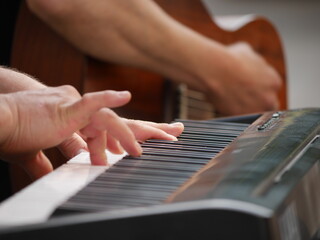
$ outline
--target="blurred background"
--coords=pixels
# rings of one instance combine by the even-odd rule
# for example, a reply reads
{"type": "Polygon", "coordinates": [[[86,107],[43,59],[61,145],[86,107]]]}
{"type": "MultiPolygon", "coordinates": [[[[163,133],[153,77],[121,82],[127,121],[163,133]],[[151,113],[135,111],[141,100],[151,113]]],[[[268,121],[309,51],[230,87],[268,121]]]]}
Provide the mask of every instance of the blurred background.
{"type": "Polygon", "coordinates": [[[320,107],[320,14],[320,0],[202,0],[212,15],[222,15],[257,14],[267,17],[275,26],[278,30],[282,40],[285,54],[288,80],[288,97],[289,108],[312,107],[320,107]]]}

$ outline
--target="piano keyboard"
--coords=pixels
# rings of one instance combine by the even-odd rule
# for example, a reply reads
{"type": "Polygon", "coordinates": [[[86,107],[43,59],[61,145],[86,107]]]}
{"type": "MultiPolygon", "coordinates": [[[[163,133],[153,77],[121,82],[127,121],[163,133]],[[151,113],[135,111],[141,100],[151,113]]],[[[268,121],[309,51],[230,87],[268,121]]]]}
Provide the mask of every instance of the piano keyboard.
{"type": "MultiPolygon", "coordinates": [[[[73,160],[58,170],[63,172],[71,167],[71,171],[65,171],[71,175],[70,179],[56,177],[58,185],[54,187],[44,187],[38,196],[33,196],[32,186],[18,194],[19,202],[12,198],[0,206],[0,239],[67,239],[71,236],[79,240],[93,237],[97,240],[106,238],[117,239],[198,239],[295,240],[320,239],[320,193],[319,189],[320,175],[320,109],[299,109],[281,112],[268,112],[260,115],[246,116],[229,119],[205,121],[184,121],[185,130],[176,142],[152,140],[143,143],[143,155],[138,158],[127,156],[108,169],[95,166],[76,165],[73,160]],[[45,218],[39,218],[25,222],[53,197],[58,199],[55,207],[45,211],[45,218]],[[21,226],[12,228],[5,225],[18,213],[28,215],[21,226]],[[62,198],[59,190],[73,182],[78,183],[77,188],[62,198]],[[84,170],[89,173],[78,179],[77,174],[84,170]],[[15,208],[17,201],[23,205],[15,208]],[[28,196],[27,202],[20,196],[28,196]],[[52,197],[46,197],[51,191],[52,197]],[[39,198],[44,200],[39,205],[39,198]]],[[[44,178],[51,180],[56,171],[44,178]]]]}
{"type": "Polygon", "coordinates": [[[159,204],[163,202],[177,189],[196,172],[204,166],[247,128],[250,124],[240,123],[219,122],[211,121],[200,121],[180,120],[185,124],[185,130],[178,138],[178,142],[157,140],[149,140],[142,144],[143,151],[143,155],[137,158],[128,156],[114,165],[98,177],[80,192],[58,208],[55,214],[57,215],[69,212],[80,212],[110,210],[159,204]]]}

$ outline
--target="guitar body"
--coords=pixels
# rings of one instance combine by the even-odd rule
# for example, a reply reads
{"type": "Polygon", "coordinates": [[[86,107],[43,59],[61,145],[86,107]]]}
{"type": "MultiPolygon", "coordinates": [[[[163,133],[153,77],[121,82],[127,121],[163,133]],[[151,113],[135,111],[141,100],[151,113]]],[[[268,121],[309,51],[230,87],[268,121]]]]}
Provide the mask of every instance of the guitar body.
{"type": "MultiPolygon", "coordinates": [[[[127,105],[115,110],[120,115],[124,117],[148,120],[160,122],[168,122],[176,117],[176,108],[177,102],[175,85],[166,80],[161,75],[147,71],[126,66],[116,65],[112,63],[102,62],[86,56],[72,46],[31,13],[23,0],[17,23],[13,47],[11,66],[38,78],[42,82],[50,86],[55,86],[67,84],[73,85],[80,93],[107,89],[120,90],[130,90],[133,96],[132,101],[127,105]]],[[[280,39],[274,27],[266,19],[253,17],[225,18],[216,18],[214,22],[207,12],[200,0],[155,0],[159,5],[170,15],[185,25],[206,36],[225,44],[229,44],[240,41],[244,41],[248,43],[272,65],[280,74],[284,82],[283,87],[279,94],[280,108],[284,110],[287,106],[286,97],[286,78],[284,58],[280,39]]],[[[18,169],[13,169],[12,174],[14,190],[20,189],[30,182],[18,169]]],[[[50,150],[46,152],[56,168],[67,160],[55,150],[50,150]]]]}

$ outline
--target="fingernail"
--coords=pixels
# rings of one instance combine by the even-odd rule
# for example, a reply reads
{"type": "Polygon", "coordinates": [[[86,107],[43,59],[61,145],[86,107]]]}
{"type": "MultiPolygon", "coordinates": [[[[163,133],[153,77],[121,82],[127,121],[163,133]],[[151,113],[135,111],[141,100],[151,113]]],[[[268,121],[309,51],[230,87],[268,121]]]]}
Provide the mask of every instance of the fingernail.
{"type": "Polygon", "coordinates": [[[177,137],[173,136],[174,141],[178,141],[177,137]]]}
{"type": "Polygon", "coordinates": [[[137,142],[136,141],[135,146],[137,151],[137,155],[140,156],[142,153],[142,149],[141,145],[137,142]]]}
{"type": "Polygon", "coordinates": [[[183,123],[179,122],[178,122],[173,123],[169,124],[172,126],[178,126],[176,127],[180,126],[178,127],[183,126],[183,123]]]}
{"type": "Polygon", "coordinates": [[[122,98],[130,96],[130,92],[128,91],[118,91],[117,93],[118,97],[121,97],[122,98]]]}

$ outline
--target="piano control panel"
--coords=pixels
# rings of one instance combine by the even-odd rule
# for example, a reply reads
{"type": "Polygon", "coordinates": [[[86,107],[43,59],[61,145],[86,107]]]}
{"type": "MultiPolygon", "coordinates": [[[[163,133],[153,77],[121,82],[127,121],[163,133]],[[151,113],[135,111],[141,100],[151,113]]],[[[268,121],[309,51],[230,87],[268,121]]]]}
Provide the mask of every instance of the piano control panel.
{"type": "Polygon", "coordinates": [[[261,125],[260,125],[257,127],[258,131],[264,131],[270,128],[274,125],[276,124],[276,123],[280,118],[282,113],[281,112],[277,112],[272,114],[271,118],[270,118],[265,122],[261,125]]]}

